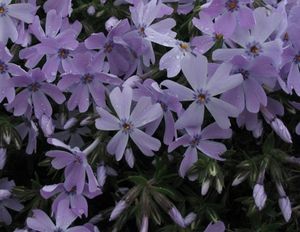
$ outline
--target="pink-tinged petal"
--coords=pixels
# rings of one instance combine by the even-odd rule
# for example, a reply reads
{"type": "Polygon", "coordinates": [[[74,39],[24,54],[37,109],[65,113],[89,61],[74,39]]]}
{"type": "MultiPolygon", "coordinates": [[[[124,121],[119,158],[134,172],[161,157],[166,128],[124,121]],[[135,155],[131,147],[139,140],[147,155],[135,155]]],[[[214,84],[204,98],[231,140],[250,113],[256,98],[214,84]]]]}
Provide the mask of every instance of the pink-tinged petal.
{"type": "Polygon", "coordinates": [[[212,123],[203,129],[201,133],[201,138],[205,140],[212,139],[227,139],[231,138],[232,134],[232,130],[230,129],[223,129],[219,127],[217,123],[212,123]]]}
{"type": "Polygon", "coordinates": [[[192,88],[197,91],[197,90],[205,88],[207,79],[207,70],[208,62],[206,57],[202,55],[195,56],[191,55],[192,56],[185,57],[182,61],[182,71],[184,74],[187,80],[192,88]]]}
{"type": "Polygon", "coordinates": [[[62,20],[61,16],[57,14],[55,10],[51,10],[47,13],[46,20],[46,35],[50,37],[54,37],[56,36],[60,29],[62,24],[62,20]]]}
{"type": "Polygon", "coordinates": [[[187,134],[181,137],[176,139],[176,140],[169,144],[168,151],[168,152],[172,152],[174,150],[178,147],[183,145],[187,145],[189,144],[191,140],[191,136],[187,134]]]}
{"type": "Polygon", "coordinates": [[[244,53],[244,49],[240,48],[232,48],[230,49],[218,49],[214,51],[212,56],[213,60],[218,61],[227,61],[231,60],[234,56],[243,55],[244,53]]]}
{"type": "Polygon", "coordinates": [[[12,17],[18,19],[27,23],[32,23],[34,19],[35,13],[37,8],[32,4],[26,3],[19,3],[15,4],[12,4],[8,5],[8,12],[7,14],[12,17]]]}
{"type": "Polygon", "coordinates": [[[188,171],[198,159],[197,150],[196,148],[189,146],[184,154],[184,157],[182,161],[181,162],[179,169],[179,174],[183,179],[188,171]]]}
{"type": "Polygon", "coordinates": [[[208,110],[211,114],[220,127],[224,129],[228,129],[229,128],[231,124],[230,123],[229,116],[233,117],[237,117],[239,113],[239,111],[237,108],[222,100],[212,97],[206,105],[206,106],[208,110]]]}
{"type": "Polygon", "coordinates": [[[32,93],[32,100],[34,108],[35,115],[38,119],[44,114],[49,117],[52,115],[52,109],[51,105],[45,95],[41,91],[37,91],[32,93]]]}
{"type": "Polygon", "coordinates": [[[251,34],[256,41],[262,43],[277,29],[282,19],[281,13],[275,12],[274,11],[271,15],[267,15],[269,14],[267,9],[263,7],[259,7],[254,10],[254,16],[256,24],[255,25],[253,29],[251,30],[251,34]]]}
{"type": "Polygon", "coordinates": [[[122,159],[126,147],[128,142],[129,136],[128,134],[122,131],[120,131],[115,135],[114,135],[112,139],[110,141],[107,146],[107,150],[110,154],[114,154],[116,156],[116,160],[118,161],[122,159]]]}
{"type": "Polygon", "coordinates": [[[160,141],[158,139],[154,138],[149,135],[138,129],[134,129],[130,134],[130,137],[142,152],[144,155],[148,156],[152,156],[155,154],[151,151],[158,151],[161,145],[160,141]]]}
{"type": "Polygon", "coordinates": [[[204,12],[200,12],[199,14],[199,18],[193,18],[192,23],[193,21],[193,25],[199,29],[202,32],[209,35],[213,35],[214,31],[214,25],[212,19],[212,17],[208,14],[204,12]]]}
{"type": "Polygon", "coordinates": [[[132,99],[132,91],[131,87],[127,86],[123,88],[123,91],[121,91],[119,87],[114,88],[110,94],[110,100],[117,114],[120,119],[129,119],[130,112],[132,99]]]}
{"type": "Polygon", "coordinates": [[[0,21],[0,41],[6,44],[8,39],[10,38],[13,42],[16,41],[18,37],[18,33],[15,25],[11,18],[7,16],[1,16],[0,21]]]}
{"type": "Polygon", "coordinates": [[[55,85],[51,84],[43,84],[41,87],[41,89],[44,93],[52,98],[57,104],[61,104],[65,101],[65,97],[61,92],[55,85]]]}
{"type": "Polygon", "coordinates": [[[215,42],[212,36],[208,35],[203,35],[201,36],[197,36],[192,39],[191,44],[194,47],[194,51],[198,52],[198,53],[202,54],[206,53],[209,49],[211,49],[215,42]]]}
{"type": "Polygon", "coordinates": [[[200,141],[197,146],[198,149],[206,155],[214,159],[219,160],[225,160],[219,156],[224,153],[227,150],[225,145],[221,143],[213,141],[206,140],[204,141],[200,141]]]}
{"type": "Polygon", "coordinates": [[[26,221],[28,227],[37,231],[53,231],[55,230],[55,226],[48,216],[49,215],[45,214],[42,210],[33,210],[33,217],[29,217],[26,221]]]}
{"type": "Polygon", "coordinates": [[[196,101],[194,101],[187,109],[182,115],[180,115],[179,119],[176,121],[175,126],[176,129],[180,129],[194,127],[198,127],[202,125],[204,116],[204,105],[199,103],[196,101]]]}
{"type": "Polygon", "coordinates": [[[240,113],[241,112],[244,110],[245,106],[245,99],[244,94],[243,85],[240,85],[236,87],[222,94],[222,95],[221,99],[225,101],[238,108],[240,113]]]}
{"type": "Polygon", "coordinates": [[[88,38],[84,42],[87,49],[102,49],[104,47],[106,40],[106,38],[104,34],[102,33],[96,33],[94,34],[93,34],[88,38]]]}
{"type": "Polygon", "coordinates": [[[180,101],[192,101],[194,98],[194,91],[184,86],[173,81],[167,80],[164,81],[160,84],[168,88],[168,91],[170,91],[172,95],[176,96],[180,101]]]}
{"type": "Polygon", "coordinates": [[[69,165],[73,162],[74,162],[75,158],[73,154],[67,152],[56,150],[52,151],[50,151],[46,153],[46,156],[54,158],[51,163],[54,168],[57,169],[61,169],[69,165]]]}
{"type": "Polygon", "coordinates": [[[215,27],[217,31],[221,31],[223,32],[222,34],[227,36],[225,37],[230,37],[233,33],[236,27],[237,21],[236,23],[236,18],[234,14],[228,11],[227,12],[220,16],[215,19],[215,27]]]}
{"type": "Polygon", "coordinates": [[[287,80],[287,84],[289,89],[294,89],[298,96],[300,96],[300,78],[299,65],[293,62],[290,69],[287,80]]]}
{"type": "Polygon", "coordinates": [[[175,47],[163,55],[160,60],[159,65],[159,69],[162,70],[166,69],[167,71],[167,76],[170,77],[174,77],[179,74],[179,73],[181,69],[181,61],[184,56],[182,52],[178,49],[180,48],[175,47]]]}
{"type": "Polygon", "coordinates": [[[57,211],[55,219],[56,219],[56,226],[64,230],[68,228],[73,222],[76,218],[76,216],[69,208],[69,203],[67,199],[60,201],[60,203],[58,205],[57,211]]]}
{"type": "Polygon", "coordinates": [[[162,113],[162,109],[160,103],[152,104],[151,98],[146,97],[142,97],[137,103],[130,117],[131,120],[135,127],[140,127],[152,122],[161,117],[162,113]]]}
{"type": "Polygon", "coordinates": [[[250,78],[248,78],[248,79],[244,81],[243,86],[245,94],[246,107],[248,111],[249,111],[253,113],[257,113],[259,111],[260,107],[260,105],[266,106],[267,102],[267,97],[265,92],[261,85],[259,84],[254,80],[250,78]]]}
{"type": "Polygon", "coordinates": [[[254,15],[253,14],[253,10],[247,7],[241,7],[238,12],[237,16],[239,21],[240,26],[246,29],[250,29],[254,27],[255,23],[254,15]]]}
{"type": "Polygon", "coordinates": [[[116,118],[116,117],[109,113],[107,111],[100,107],[96,107],[97,111],[100,117],[101,118],[96,119],[96,128],[100,130],[119,130],[120,128],[120,120],[116,118]]]}

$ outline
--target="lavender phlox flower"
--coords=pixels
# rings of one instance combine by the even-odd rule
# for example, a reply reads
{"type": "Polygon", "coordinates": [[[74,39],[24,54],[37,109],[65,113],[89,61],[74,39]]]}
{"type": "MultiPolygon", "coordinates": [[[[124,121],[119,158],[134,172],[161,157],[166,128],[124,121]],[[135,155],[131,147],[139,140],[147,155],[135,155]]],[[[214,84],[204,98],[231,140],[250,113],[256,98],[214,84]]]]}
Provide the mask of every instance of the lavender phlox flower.
{"type": "Polygon", "coordinates": [[[161,144],[159,140],[140,130],[145,126],[161,117],[162,111],[160,104],[157,103],[153,104],[150,97],[144,97],[140,98],[132,112],[131,113],[132,97],[132,88],[125,86],[122,92],[118,86],[112,90],[110,94],[110,100],[117,114],[117,118],[103,108],[98,107],[97,110],[100,117],[96,121],[96,126],[99,130],[112,131],[118,131],[109,142],[107,146],[107,150],[110,154],[114,154],[118,162],[123,156],[130,137],[133,141],[142,152],[144,154],[148,156],[152,156],[154,155],[153,151],[158,151],[161,144]]]}
{"type": "Polygon", "coordinates": [[[181,101],[192,101],[192,103],[180,117],[175,124],[175,128],[179,129],[191,127],[198,127],[202,125],[204,117],[204,109],[207,108],[219,126],[225,129],[230,127],[229,117],[237,117],[239,112],[237,108],[226,102],[216,97],[216,96],[229,90],[241,84],[243,79],[241,74],[230,75],[232,65],[228,63],[224,63],[219,66],[212,76],[208,76],[208,63],[206,57],[200,55],[196,57],[192,56],[188,59],[184,59],[182,65],[183,72],[192,89],[189,88],[170,80],[166,80],[161,83],[161,85],[166,86],[173,95],[177,97],[181,101]]]}

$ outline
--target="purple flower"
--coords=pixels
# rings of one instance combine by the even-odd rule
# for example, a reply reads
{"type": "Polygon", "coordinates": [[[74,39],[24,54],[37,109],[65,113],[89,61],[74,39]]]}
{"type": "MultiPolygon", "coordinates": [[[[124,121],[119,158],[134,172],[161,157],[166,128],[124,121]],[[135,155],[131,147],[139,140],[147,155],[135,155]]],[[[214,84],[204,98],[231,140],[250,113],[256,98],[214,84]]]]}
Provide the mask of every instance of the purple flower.
{"type": "MultiPolygon", "coordinates": [[[[93,192],[98,191],[98,184],[92,169],[87,160],[88,148],[84,151],[80,151],[77,147],[73,148],[73,149],[56,139],[48,139],[48,142],[56,146],[62,147],[68,150],[69,152],[58,150],[48,151],[45,155],[49,157],[54,158],[51,163],[54,168],[59,170],[64,168],[64,175],[65,177],[64,186],[67,191],[76,191],[77,194],[81,194],[84,190],[85,184],[87,178],[88,188],[88,192],[93,192]]],[[[89,146],[94,146],[93,144],[89,146]]]]}
{"type": "Polygon", "coordinates": [[[212,224],[211,222],[209,225],[208,225],[204,232],[224,232],[225,230],[225,226],[223,222],[222,221],[218,221],[212,224]]]}
{"type": "Polygon", "coordinates": [[[75,57],[73,61],[74,67],[71,74],[64,74],[58,84],[59,89],[63,91],[68,91],[73,92],[67,103],[68,109],[73,110],[77,107],[79,108],[79,112],[86,112],[90,105],[90,94],[97,106],[105,107],[105,86],[102,84],[105,83],[116,85],[121,84],[121,80],[115,76],[111,74],[107,74],[102,72],[102,67],[97,65],[91,53],[87,52],[83,54],[79,54],[75,57]]]}
{"type": "Polygon", "coordinates": [[[11,79],[9,78],[12,76],[21,75],[25,74],[25,71],[15,64],[10,62],[12,58],[12,56],[10,52],[1,41],[0,43],[0,102],[1,104],[5,97],[10,104],[13,100],[15,96],[15,92],[14,85],[11,79]]]}
{"type": "Polygon", "coordinates": [[[194,50],[202,54],[206,52],[213,47],[214,44],[218,41],[222,39],[229,39],[230,37],[231,32],[228,32],[228,27],[224,27],[219,23],[213,22],[213,18],[211,16],[204,12],[200,12],[199,14],[199,18],[193,18],[193,25],[199,29],[203,34],[204,35],[194,37],[192,40],[191,44],[195,47],[194,50]]]}
{"type": "Polygon", "coordinates": [[[113,221],[114,220],[128,207],[127,203],[123,200],[122,200],[118,202],[112,211],[110,216],[109,221],[113,221]]]}
{"type": "Polygon", "coordinates": [[[171,30],[176,24],[175,20],[170,18],[164,19],[156,23],[152,24],[155,19],[161,17],[160,13],[163,5],[160,1],[155,0],[151,0],[145,4],[144,1],[135,1],[134,7],[130,7],[131,17],[134,24],[135,29],[125,35],[125,40],[129,45],[136,52],[138,56],[142,56],[142,60],[144,65],[148,67],[150,64],[155,62],[155,57],[151,41],[160,44],[164,46],[168,44],[168,40],[174,38],[177,34],[171,30]]]}
{"type": "Polygon", "coordinates": [[[132,66],[132,55],[126,43],[122,38],[131,28],[127,19],[118,22],[108,33],[107,37],[102,33],[95,33],[85,40],[85,45],[87,49],[98,49],[99,51],[95,58],[100,64],[103,64],[105,58],[107,57],[110,73],[117,75],[130,75],[135,70],[131,70],[132,66]]]}
{"type": "Polygon", "coordinates": [[[280,197],[278,201],[280,208],[286,222],[288,222],[290,220],[292,212],[291,203],[288,196],[286,194],[281,183],[277,183],[276,185],[278,193],[279,193],[280,197]]]}
{"type": "Polygon", "coordinates": [[[11,4],[11,0],[2,0],[0,3],[0,42],[6,44],[9,38],[14,42],[18,39],[18,35],[17,24],[16,22],[19,22],[32,23],[37,9],[34,5],[27,3],[21,3],[11,4]]]}
{"type": "Polygon", "coordinates": [[[44,3],[43,7],[45,11],[45,12],[49,13],[48,12],[54,9],[62,17],[70,16],[72,12],[72,0],[48,0],[44,3]]]}
{"type": "Polygon", "coordinates": [[[232,65],[225,63],[221,64],[212,76],[208,78],[207,73],[208,63],[206,57],[202,56],[195,57],[191,56],[187,59],[183,60],[182,66],[183,72],[192,89],[190,89],[173,81],[166,80],[161,83],[162,85],[167,87],[171,93],[177,97],[181,101],[194,101],[179,118],[175,124],[176,129],[180,129],[190,127],[198,127],[202,125],[205,107],[206,107],[220,127],[225,129],[230,127],[229,116],[236,117],[238,116],[238,109],[230,104],[215,97],[216,96],[229,90],[237,86],[242,83],[243,79],[241,74],[230,75],[232,65]]]}
{"type": "Polygon", "coordinates": [[[22,87],[23,89],[16,96],[13,102],[8,105],[8,109],[13,109],[14,116],[19,116],[24,115],[27,110],[31,107],[33,107],[36,118],[40,119],[41,116],[44,115],[51,117],[52,113],[52,108],[50,103],[46,96],[47,95],[53,99],[57,104],[61,104],[65,101],[65,97],[55,85],[46,82],[45,74],[39,69],[31,70],[25,75],[15,77],[12,79],[15,87],[22,87]]]}
{"type": "Polygon", "coordinates": [[[233,64],[233,73],[241,73],[244,80],[241,85],[240,85],[235,88],[228,91],[222,95],[222,99],[237,107],[242,112],[246,108],[249,112],[253,113],[257,113],[261,106],[267,106],[267,97],[265,92],[262,86],[264,84],[268,86],[274,86],[276,82],[276,78],[273,78],[278,75],[276,71],[272,65],[272,60],[266,57],[259,57],[253,61],[249,61],[241,56],[237,56],[232,59],[231,63],[233,64]]]}
{"type": "Polygon", "coordinates": [[[209,157],[218,160],[224,160],[219,156],[226,151],[226,147],[221,143],[213,141],[211,139],[223,139],[230,138],[232,134],[231,129],[222,129],[215,123],[208,125],[204,130],[193,128],[195,129],[187,129],[187,134],[180,137],[173,142],[169,145],[168,152],[170,152],[180,146],[188,146],[184,154],[184,157],[180,165],[179,172],[180,176],[184,177],[188,171],[192,166],[198,159],[197,149],[209,157]]]}
{"type": "MultiPolygon", "coordinates": [[[[163,141],[167,145],[174,140],[173,139],[176,135],[175,124],[172,112],[179,114],[183,108],[177,98],[167,93],[167,91],[160,88],[157,83],[150,79],[148,79],[142,84],[137,83],[138,89],[135,89],[135,95],[137,95],[137,98],[144,96],[151,97],[154,104],[155,103],[159,103],[163,110],[163,116],[165,125],[165,129],[163,141]]],[[[147,133],[153,134],[157,128],[161,124],[162,116],[156,120],[148,125],[146,128],[147,133]]]]}
{"type": "Polygon", "coordinates": [[[26,222],[28,227],[36,231],[41,232],[62,232],[60,231],[69,232],[74,232],[78,231],[83,232],[90,232],[86,227],[82,226],[78,226],[72,227],[70,229],[70,225],[75,221],[76,217],[76,216],[68,207],[68,202],[65,200],[58,205],[57,213],[55,217],[55,225],[46,213],[41,210],[33,210],[33,216],[28,218],[27,218],[26,222]]]}
{"type": "Polygon", "coordinates": [[[208,14],[215,18],[216,24],[220,24],[220,27],[225,27],[228,32],[230,36],[238,26],[243,27],[241,28],[248,29],[253,28],[256,22],[255,21],[252,10],[247,5],[251,3],[251,0],[213,0],[203,6],[203,12],[208,14]]]}
{"type": "Polygon", "coordinates": [[[242,47],[240,48],[226,48],[218,49],[213,52],[213,59],[220,61],[227,61],[231,59],[237,55],[241,55],[248,59],[254,59],[260,56],[266,56],[272,59],[273,63],[277,66],[280,64],[281,60],[282,46],[282,42],[280,38],[270,41],[268,39],[275,30],[279,24],[282,17],[279,13],[275,12],[268,16],[266,8],[258,8],[254,10],[254,15],[256,23],[253,29],[247,30],[239,27],[231,37],[230,39],[242,47]]]}
{"type": "Polygon", "coordinates": [[[15,185],[14,181],[8,181],[8,178],[4,178],[0,179],[0,222],[4,222],[7,226],[8,225],[12,223],[12,219],[7,209],[11,209],[19,212],[23,207],[23,205],[19,203],[16,199],[12,197],[12,190],[15,186],[15,185]]]}
{"type": "Polygon", "coordinates": [[[53,196],[57,195],[55,199],[52,204],[52,214],[56,215],[58,210],[58,206],[62,201],[66,201],[68,202],[67,207],[75,214],[80,217],[84,214],[87,218],[88,214],[88,204],[86,198],[91,199],[101,194],[101,193],[100,189],[98,189],[94,192],[89,192],[88,186],[86,183],[85,185],[82,193],[79,194],[75,191],[67,191],[63,184],[61,182],[60,184],[48,185],[44,186],[40,191],[41,194],[43,198],[48,199],[53,196]]]}
{"type": "Polygon", "coordinates": [[[33,46],[26,48],[20,51],[20,58],[27,59],[26,64],[27,67],[32,68],[36,66],[45,55],[47,56],[47,60],[43,67],[47,80],[51,81],[55,80],[58,70],[67,72],[70,72],[72,65],[72,52],[77,48],[79,44],[76,38],[80,31],[78,32],[75,27],[70,26],[68,27],[64,26],[64,22],[60,15],[59,16],[55,10],[52,10],[47,13],[45,28],[45,32],[43,31],[39,17],[37,15],[33,23],[30,27],[31,32],[35,35],[34,36],[41,42],[33,46]]]}
{"type": "Polygon", "coordinates": [[[152,156],[154,155],[153,151],[158,151],[161,144],[159,140],[150,136],[140,129],[162,116],[162,110],[160,104],[152,104],[151,98],[145,97],[140,98],[132,112],[131,113],[132,97],[132,89],[127,86],[121,91],[118,87],[112,90],[110,94],[110,100],[117,114],[118,118],[114,116],[102,108],[98,107],[97,110],[100,116],[96,121],[96,126],[99,130],[114,131],[118,131],[116,135],[111,139],[107,146],[107,151],[111,154],[115,154],[118,161],[121,160],[127,145],[129,136],[142,152],[144,154],[148,156],[152,156]]]}

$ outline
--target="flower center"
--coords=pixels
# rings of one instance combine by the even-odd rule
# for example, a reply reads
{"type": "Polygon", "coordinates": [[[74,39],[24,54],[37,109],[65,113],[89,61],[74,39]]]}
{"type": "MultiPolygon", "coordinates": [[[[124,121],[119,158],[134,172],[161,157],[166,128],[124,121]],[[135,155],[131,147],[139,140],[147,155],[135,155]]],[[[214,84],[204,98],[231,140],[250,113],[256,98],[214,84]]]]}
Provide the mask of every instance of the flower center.
{"type": "Polygon", "coordinates": [[[209,100],[209,95],[205,90],[204,92],[201,88],[201,90],[197,91],[197,93],[194,98],[196,98],[194,99],[198,102],[196,103],[203,104],[204,104],[208,102],[209,100]]]}
{"type": "Polygon", "coordinates": [[[63,59],[66,59],[69,55],[69,50],[65,49],[61,48],[63,49],[59,49],[58,54],[59,57],[63,59]]]}
{"type": "Polygon", "coordinates": [[[108,44],[107,42],[104,46],[104,49],[106,53],[110,53],[111,52],[113,48],[113,45],[110,41],[108,44]]]}
{"type": "Polygon", "coordinates": [[[2,16],[6,14],[7,10],[7,9],[3,4],[1,5],[0,6],[0,16],[2,16]]]}
{"type": "Polygon", "coordinates": [[[197,134],[198,135],[195,135],[190,143],[190,144],[192,147],[196,147],[198,144],[201,138],[201,136],[197,134]]]}
{"type": "Polygon", "coordinates": [[[94,77],[93,75],[89,74],[85,74],[82,78],[82,82],[85,84],[91,83],[93,81],[94,77]]]}
{"type": "Polygon", "coordinates": [[[33,83],[29,86],[29,90],[33,92],[34,92],[38,91],[41,86],[39,83],[35,82],[33,83]]]}
{"type": "Polygon", "coordinates": [[[57,228],[53,231],[56,232],[64,232],[64,230],[60,228],[57,228]]]}
{"type": "Polygon", "coordinates": [[[228,0],[225,5],[226,5],[226,8],[229,9],[227,10],[232,12],[238,10],[239,6],[238,5],[238,0],[228,0]]]}
{"type": "Polygon", "coordinates": [[[128,133],[130,133],[132,131],[133,127],[132,123],[126,120],[127,121],[123,120],[122,120],[121,124],[121,128],[123,132],[128,133]]]}
{"type": "Polygon", "coordinates": [[[187,43],[181,42],[183,43],[179,43],[181,44],[179,45],[181,49],[186,50],[189,48],[189,44],[187,43]]]}
{"type": "Polygon", "coordinates": [[[296,64],[300,64],[300,54],[299,54],[294,57],[294,61],[296,64]]]}
{"type": "Polygon", "coordinates": [[[247,48],[247,52],[246,50],[247,55],[254,57],[258,56],[262,51],[262,48],[260,44],[256,42],[252,42],[254,43],[250,43],[246,46],[247,48]]]}
{"type": "Polygon", "coordinates": [[[289,40],[289,36],[287,32],[286,32],[283,37],[284,42],[285,41],[288,41],[289,40]]]}
{"type": "Polygon", "coordinates": [[[2,74],[6,73],[6,72],[8,68],[6,64],[4,62],[0,60],[0,73],[2,74]]]}
{"type": "Polygon", "coordinates": [[[140,27],[138,32],[140,36],[145,37],[146,37],[145,31],[145,27],[140,27]]]}

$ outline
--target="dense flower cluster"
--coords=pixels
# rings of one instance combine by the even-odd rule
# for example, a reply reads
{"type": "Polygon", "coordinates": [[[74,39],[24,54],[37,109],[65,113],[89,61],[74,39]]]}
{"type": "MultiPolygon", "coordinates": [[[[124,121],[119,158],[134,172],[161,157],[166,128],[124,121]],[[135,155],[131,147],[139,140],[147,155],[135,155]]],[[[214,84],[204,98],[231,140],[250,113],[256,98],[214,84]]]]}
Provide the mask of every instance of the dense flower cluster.
{"type": "MultiPolygon", "coordinates": [[[[294,134],[300,134],[300,118],[287,126],[288,114],[295,114],[300,107],[297,100],[300,95],[300,2],[296,0],[275,1],[235,0],[136,0],[94,1],[81,5],[71,0],[46,0],[42,5],[36,0],[0,0],[0,101],[1,105],[0,126],[0,179],[0,222],[7,231],[74,232],[121,231],[124,225],[135,228],[129,220],[132,216],[140,232],[157,231],[151,224],[168,225],[164,220],[174,221],[163,231],[176,231],[171,228],[186,228],[190,231],[203,231],[207,222],[211,222],[204,232],[224,232],[226,227],[225,210],[219,215],[210,209],[210,216],[206,217],[196,208],[175,204],[179,201],[176,191],[167,189],[167,179],[171,177],[170,186],[182,181],[201,186],[198,198],[191,194],[190,206],[204,204],[212,184],[220,195],[226,186],[224,176],[227,162],[236,164],[231,188],[248,179],[253,190],[252,199],[243,203],[252,205],[252,211],[262,211],[269,204],[267,200],[273,188],[277,190],[278,207],[287,223],[292,219],[292,203],[285,189],[289,173],[282,172],[284,163],[299,163],[298,158],[275,149],[277,141],[291,150],[294,134]],[[43,168],[42,180],[34,170],[33,183],[24,188],[15,187],[15,182],[6,177],[9,164],[15,162],[9,157],[16,148],[27,154],[39,157],[34,169],[43,168]],[[235,135],[242,131],[261,148],[259,158],[236,158],[239,154],[248,151],[234,147],[244,138],[235,135]],[[95,31],[84,18],[77,15],[85,10],[86,16],[97,22],[99,30],[95,31]],[[111,176],[118,180],[109,184],[113,190],[107,190],[106,179],[111,176]],[[111,194],[110,203],[101,200],[104,194],[111,194]],[[96,201],[107,207],[99,209],[91,203],[96,201]],[[120,10],[121,16],[109,9],[114,7],[120,10]],[[101,228],[103,220],[110,224],[101,228]],[[108,18],[100,17],[109,11],[108,18]],[[263,183],[271,177],[268,186],[263,183]],[[25,195],[33,192],[32,199],[25,195]],[[22,200],[22,205],[17,199],[18,195],[22,200]],[[168,216],[163,220],[163,211],[168,216]]],[[[182,189],[181,196],[189,191],[190,186],[182,189]]],[[[260,231],[276,231],[268,228],[260,231]]]]}

